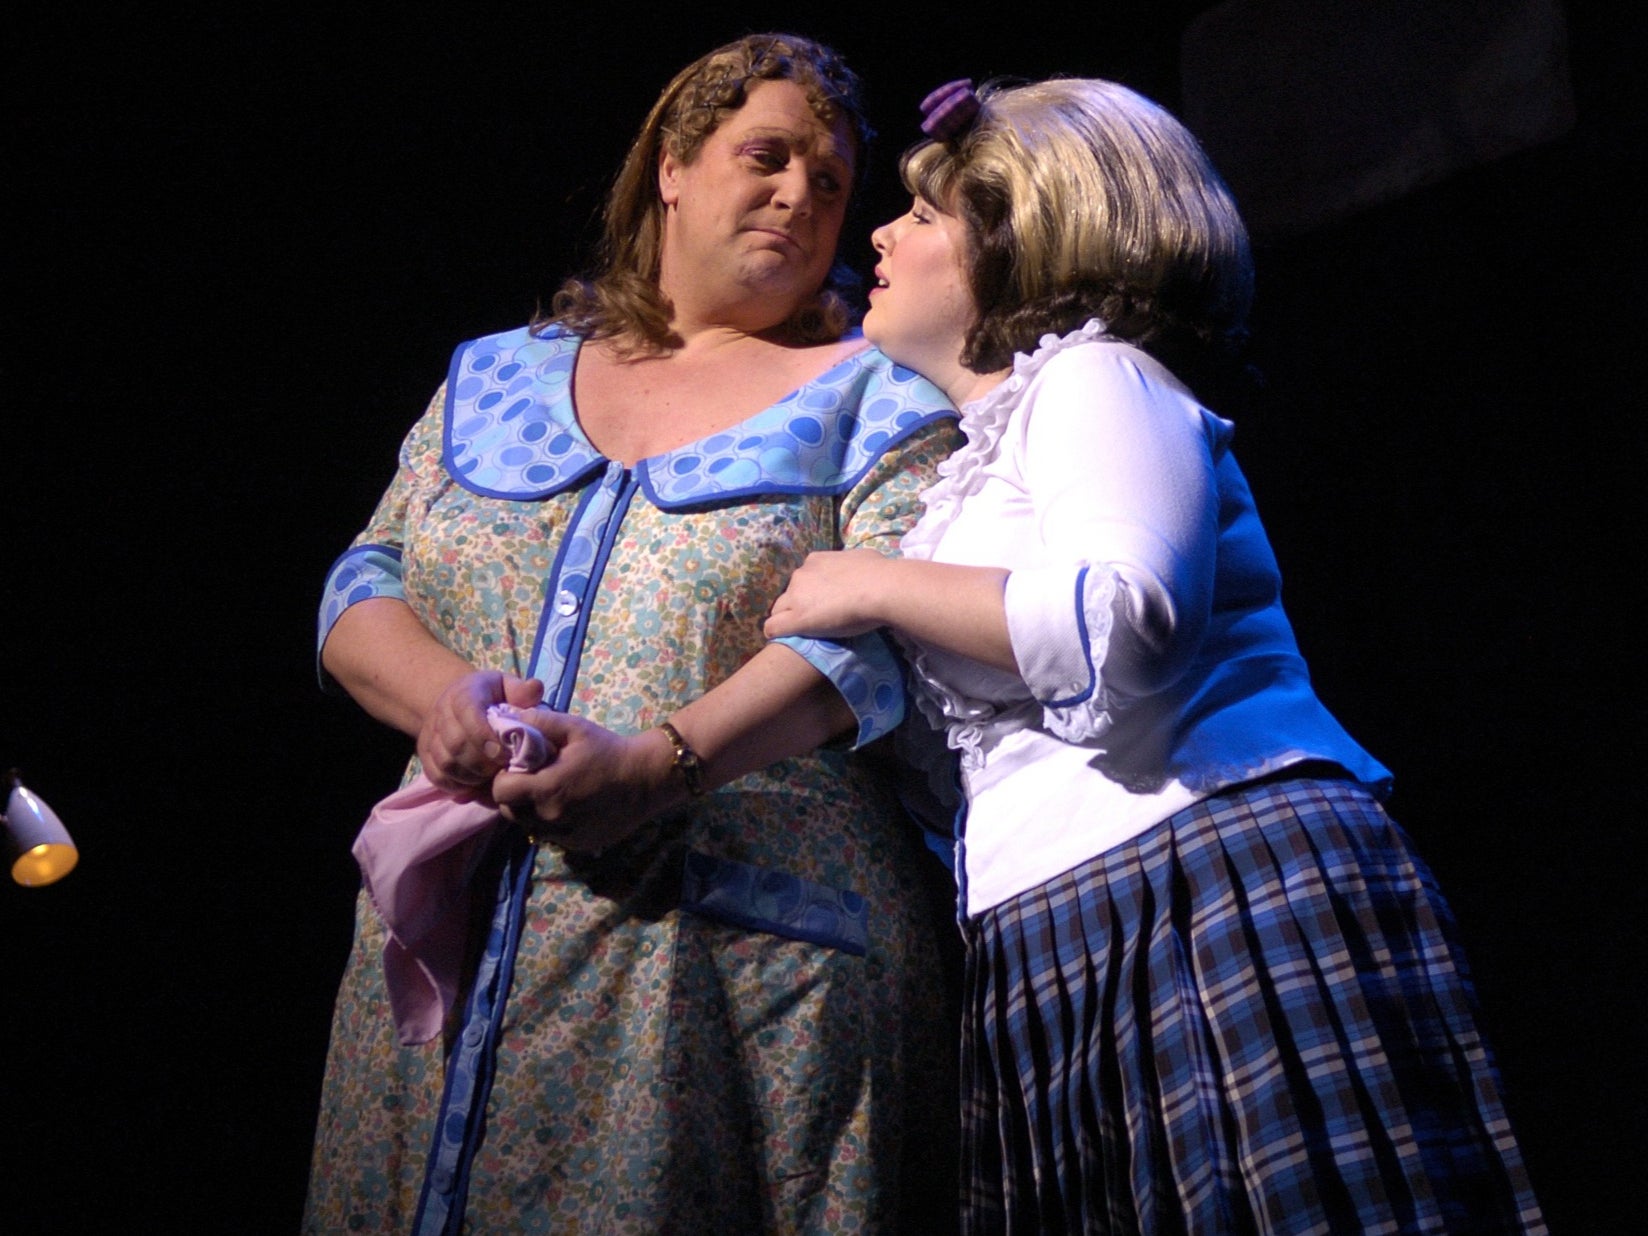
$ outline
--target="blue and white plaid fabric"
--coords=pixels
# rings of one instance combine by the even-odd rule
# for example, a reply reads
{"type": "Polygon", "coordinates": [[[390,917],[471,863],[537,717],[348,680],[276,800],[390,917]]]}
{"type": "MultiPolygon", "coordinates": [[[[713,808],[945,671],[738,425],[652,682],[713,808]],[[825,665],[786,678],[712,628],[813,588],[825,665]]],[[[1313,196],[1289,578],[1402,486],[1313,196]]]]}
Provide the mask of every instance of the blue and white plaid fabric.
{"type": "Polygon", "coordinates": [[[1138,838],[969,922],[966,1021],[963,1039],[964,1230],[970,1234],[1223,1233],[1505,1233],[1546,1231],[1506,1116],[1490,1054],[1475,1025],[1474,1000],[1447,906],[1401,832],[1369,794],[1348,781],[1275,779],[1229,791],[1181,812],[1138,838]]]}

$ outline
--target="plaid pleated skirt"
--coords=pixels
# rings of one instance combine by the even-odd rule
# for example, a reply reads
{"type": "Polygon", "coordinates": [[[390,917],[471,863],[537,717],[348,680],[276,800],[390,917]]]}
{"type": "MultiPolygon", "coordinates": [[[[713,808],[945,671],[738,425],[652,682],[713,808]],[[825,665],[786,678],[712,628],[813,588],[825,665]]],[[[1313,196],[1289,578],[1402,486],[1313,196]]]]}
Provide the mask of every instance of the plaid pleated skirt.
{"type": "Polygon", "coordinates": [[[1448,910],[1429,873],[1376,801],[1353,782],[1273,778],[1233,789],[1186,809],[1128,843],[969,921],[963,1060],[964,1230],[970,1234],[1223,1233],[1497,1233],[1546,1231],[1506,1115],[1448,910]]]}

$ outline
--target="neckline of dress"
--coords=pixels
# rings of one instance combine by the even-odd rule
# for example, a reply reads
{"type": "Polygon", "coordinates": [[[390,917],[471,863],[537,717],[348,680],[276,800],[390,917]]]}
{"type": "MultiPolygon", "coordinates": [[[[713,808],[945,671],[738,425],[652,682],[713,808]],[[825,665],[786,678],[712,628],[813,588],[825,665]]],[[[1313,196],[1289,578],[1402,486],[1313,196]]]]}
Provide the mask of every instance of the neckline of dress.
{"type": "Polygon", "coordinates": [[[653,462],[698,449],[724,434],[736,433],[787,404],[795,401],[809,389],[818,385],[839,370],[857,361],[874,348],[859,334],[859,346],[803,383],[767,405],[733,423],[672,448],[625,463],[602,452],[588,435],[579,416],[575,396],[577,365],[583,349],[589,338],[567,331],[563,333],[574,342],[568,381],[562,396],[568,415],[567,425],[594,456],[609,463],[618,463],[632,471],[653,462]]]}

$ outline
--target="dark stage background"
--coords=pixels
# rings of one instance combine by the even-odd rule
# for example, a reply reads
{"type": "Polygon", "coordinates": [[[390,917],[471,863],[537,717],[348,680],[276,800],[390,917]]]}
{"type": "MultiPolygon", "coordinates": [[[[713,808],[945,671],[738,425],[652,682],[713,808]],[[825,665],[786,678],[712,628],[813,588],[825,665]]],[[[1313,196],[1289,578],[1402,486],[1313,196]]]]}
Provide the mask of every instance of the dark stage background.
{"type": "MultiPolygon", "coordinates": [[[[1129,2],[1003,7],[996,23],[932,5],[915,17],[871,10],[603,7],[589,15],[503,2],[426,17],[404,7],[313,16],[262,2],[184,12],[54,5],[7,17],[3,51],[6,330],[2,336],[0,753],[61,814],[82,847],[79,871],[43,891],[0,885],[2,1231],[280,1233],[297,1227],[333,991],[348,944],[356,877],[347,847],[369,806],[394,785],[408,745],[314,685],[312,613],[323,571],[366,518],[456,341],[521,323],[580,260],[605,183],[655,90],[687,59],[745,30],[788,25],[838,44],[870,81],[883,139],[866,208],[843,250],[867,271],[867,227],[902,208],[891,166],[925,90],[953,76],[1100,74],[1181,106],[1181,35],[1208,4],[1129,2]]],[[[1642,437],[1642,42],[1627,20],[1574,4],[1565,10],[1575,121],[1559,136],[1261,243],[1257,355],[1270,387],[1236,439],[1284,567],[1291,615],[1327,703],[1398,775],[1394,810],[1432,861],[1458,913],[1535,1182],[1559,1233],[1623,1231],[1645,1162],[1639,1004],[1643,736],[1632,609],[1642,437]]],[[[1311,73],[1310,55],[1266,68],[1311,73]]]]}

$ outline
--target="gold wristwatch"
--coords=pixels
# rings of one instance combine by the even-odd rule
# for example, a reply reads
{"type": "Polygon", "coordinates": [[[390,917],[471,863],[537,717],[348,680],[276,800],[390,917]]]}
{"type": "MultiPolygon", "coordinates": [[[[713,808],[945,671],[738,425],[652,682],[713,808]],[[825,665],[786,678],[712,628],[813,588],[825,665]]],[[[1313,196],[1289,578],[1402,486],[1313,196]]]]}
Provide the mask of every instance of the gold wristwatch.
{"type": "Polygon", "coordinates": [[[699,756],[687,743],[676,727],[666,720],[658,725],[670,743],[674,751],[673,766],[681,773],[689,793],[693,797],[702,796],[706,791],[703,765],[699,756]]]}

